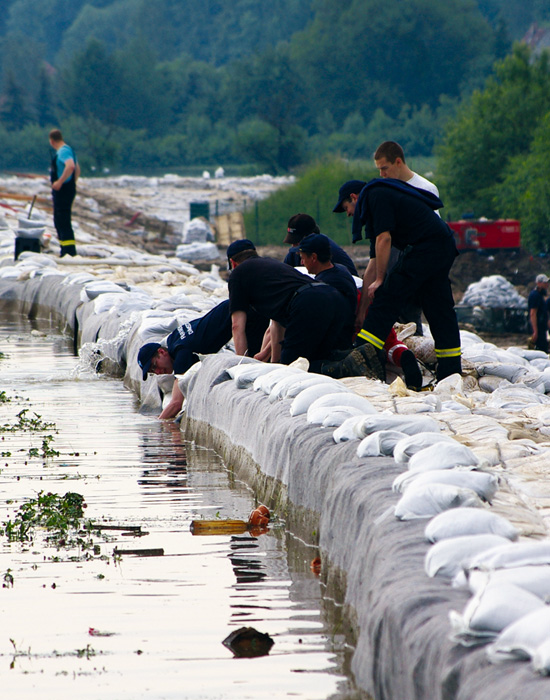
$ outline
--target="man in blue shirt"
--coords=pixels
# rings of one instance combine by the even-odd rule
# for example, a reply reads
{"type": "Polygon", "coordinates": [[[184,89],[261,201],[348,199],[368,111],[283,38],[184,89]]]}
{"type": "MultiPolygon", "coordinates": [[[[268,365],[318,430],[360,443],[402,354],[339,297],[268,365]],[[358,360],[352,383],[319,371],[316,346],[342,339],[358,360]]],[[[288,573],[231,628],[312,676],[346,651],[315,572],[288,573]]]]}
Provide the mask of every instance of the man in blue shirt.
{"type": "Polygon", "coordinates": [[[67,255],[76,256],[76,244],[71,219],[71,209],[76,193],[76,182],[80,174],[80,168],[73,149],[64,142],[60,129],[53,129],[49,135],[49,141],[52,148],[56,152],[52,155],[50,170],[50,177],[52,185],[53,211],[54,224],[61,247],[60,257],[67,255]]]}

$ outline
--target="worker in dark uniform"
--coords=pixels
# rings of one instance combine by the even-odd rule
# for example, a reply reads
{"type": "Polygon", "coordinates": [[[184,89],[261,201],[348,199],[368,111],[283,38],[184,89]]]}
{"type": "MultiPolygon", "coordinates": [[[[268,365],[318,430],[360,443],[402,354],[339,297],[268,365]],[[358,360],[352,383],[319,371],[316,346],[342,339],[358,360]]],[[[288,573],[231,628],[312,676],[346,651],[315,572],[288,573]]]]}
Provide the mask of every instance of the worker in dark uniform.
{"type": "MultiPolygon", "coordinates": [[[[141,347],[137,359],[145,381],[149,373],[158,374],[183,374],[194,364],[200,360],[199,355],[212,354],[216,353],[230,341],[232,336],[231,319],[228,299],[216,306],[203,316],[177,327],[166,339],[165,345],[155,342],[148,343],[141,347]]],[[[252,311],[248,318],[245,331],[251,352],[256,352],[260,349],[264,333],[268,326],[269,320],[252,311]]],[[[181,409],[183,398],[176,378],[174,384],[171,403],[160,414],[160,418],[173,418],[181,409]]]]}
{"type": "MultiPolygon", "coordinates": [[[[284,263],[296,267],[301,266],[300,257],[299,244],[304,237],[313,233],[320,234],[320,229],[313,218],[306,214],[299,213],[291,217],[288,222],[287,230],[287,234],[283,242],[291,245],[287,254],[284,259],[284,263]]],[[[336,264],[340,264],[346,267],[352,275],[359,276],[354,264],[350,257],[342,248],[329,238],[327,237],[330,243],[332,261],[336,264]]]]}
{"type": "Polygon", "coordinates": [[[315,281],[288,265],[269,258],[260,258],[251,242],[245,239],[232,243],[226,251],[233,270],[229,278],[229,297],[236,354],[243,355],[249,351],[245,331],[248,314],[255,309],[260,315],[271,319],[271,361],[289,364],[299,357],[306,357],[310,363],[310,371],[319,372],[324,358],[328,357],[333,350],[350,348],[351,338],[344,327],[348,306],[343,296],[331,286],[315,281]]]}
{"type": "MultiPolygon", "coordinates": [[[[331,284],[343,294],[349,303],[351,315],[349,321],[353,336],[356,309],[358,300],[358,291],[354,279],[342,265],[333,265],[330,259],[330,249],[327,238],[321,234],[311,234],[303,239],[300,245],[300,250],[302,262],[310,274],[314,274],[316,279],[331,284]]],[[[399,341],[395,332],[392,327],[384,345],[384,349],[387,361],[402,369],[407,387],[419,390],[422,386],[422,375],[414,354],[404,344],[399,341]]]]}
{"type": "Polygon", "coordinates": [[[80,168],[74,150],[64,142],[60,129],[52,129],[49,135],[50,144],[53,151],[50,168],[50,175],[52,190],[54,224],[61,248],[60,257],[67,255],[73,256],[77,255],[75,238],[71,218],[71,210],[76,194],[76,183],[80,173],[80,168]]]}
{"type": "Polygon", "coordinates": [[[532,334],[529,340],[535,349],[548,353],[548,330],[550,326],[548,305],[545,298],[548,291],[549,279],[545,274],[539,274],[536,278],[536,287],[529,293],[528,300],[529,320],[532,330],[532,334]]]}
{"type": "Polygon", "coordinates": [[[375,364],[373,349],[379,358],[386,338],[404,303],[417,295],[433,336],[437,360],[436,377],[440,380],[452,374],[461,372],[460,336],[448,272],[458,254],[451,229],[434,211],[443,206],[441,200],[433,194],[413,187],[396,179],[378,178],[367,183],[357,198],[353,220],[353,240],[360,240],[364,226],[371,241],[371,259],[375,260],[375,277],[366,290],[372,300],[369,310],[358,336],[365,344],[360,348],[366,367],[375,364]],[[392,245],[402,251],[399,261],[386,275],[392,245]]]}
{"type": "Polygon", "coordinates": [[[357,286],[352,275],[345,266],[332,263],[330,240],[327,236],[319,233],[313,233],[303,238],[299,245],[299,250],[302,266],[306,268],[309,274],[315,275],[315,280],[320,281],[332,286],[340,292],[348,304],[348,314],[346,318],[346,331],[351,339],[354,333],[354,323],[358,297],[357,286]]]}

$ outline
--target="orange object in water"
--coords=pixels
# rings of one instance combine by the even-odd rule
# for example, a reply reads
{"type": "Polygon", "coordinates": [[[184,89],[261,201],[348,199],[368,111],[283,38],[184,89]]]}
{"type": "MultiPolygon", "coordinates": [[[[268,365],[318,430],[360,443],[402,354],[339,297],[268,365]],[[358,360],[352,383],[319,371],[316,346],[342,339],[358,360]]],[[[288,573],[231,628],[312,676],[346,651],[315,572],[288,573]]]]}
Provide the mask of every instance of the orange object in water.
{"type": "Polygon", "coordinates": [[[259,509],[254,509],[251,513],[249,517],[248,524],[254,526],[266,526],[269,522],[269,518],[264,515],[259,509]]]}
{"type": "Polygon", "coordinates": [[[310,565],[310,568],[312,572],[316,575],[320,575],[321,571],[321,561],[320,557],[315,557],[312,561],[310,565]]]}
{"type": "Polygon", "coordinates": [[[259,505],[258,505],[256,510],[260,511],[262,514],[263,515],[269,519],[270,517],[270,512],[266,505],[261,504],[259,505]]]}

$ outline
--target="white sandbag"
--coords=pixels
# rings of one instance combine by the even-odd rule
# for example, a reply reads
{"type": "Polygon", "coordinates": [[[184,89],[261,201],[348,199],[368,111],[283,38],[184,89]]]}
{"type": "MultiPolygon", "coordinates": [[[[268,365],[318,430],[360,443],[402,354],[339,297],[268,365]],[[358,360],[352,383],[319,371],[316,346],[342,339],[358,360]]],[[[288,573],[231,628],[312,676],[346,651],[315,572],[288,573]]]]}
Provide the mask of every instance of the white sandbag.
{"type": "Polygon", "coordinates": [[[479,465],[480,461],[470,448],[457,442],[442,441],[434,444],[421,450],[415,454],[409,459],[408,466],[409,471],[414,472],[421,472],[436,469],[451,469],[458,466],[470,466],[474,467],[479,465]]]}
{"type": "Polygon", "coordinates": [[[461,614],[456,611],[450,611],[449,617],[454,634],[454,639],[468,645],[477,641],[483,641],[494,638],[505,628],[535,610],[540,610],[545,604],[536,596],[512,584],[491,582],[470,599],[461,614]]]}
{"type": "Polygon", "coordinates": [[[421,432],[414,435],[408,435],[401,440],[395,447],[393,456],[397,463],[407,463],[412,455],[432,445],[437,442],[442,442],[442,441],[455,443],[454,438],[437,432],[421,432]]]}
{"type": "Polygon", "coordinates": [[[550,607],[544,606],[532,611],[505,628],[491,645],[487,646],[487,656],[492,663],[516,659],[527,659],[532,658],[539,647],[550,640],[550,607]]]}
{"type": "Polygon", "coordinates": [[[538,646],[532,656],[532,664],[535,671],[545,676],[550,675],[550,639],[547,639],[538,646]]]}
{"type": "Polygon", "coordinates": [[[399,415],[386,413],[380,414],[365,417],[361,428],[363,437],[375,432],[382,430],[396,430],[411,435],[421,432],[432,432],[437,433],[441,430],[438,423],[430,417],[422,415],[399,415]]]}
{"type": "Polygon", "coordinates": [[[334,407],[321,407],[316,409],[316,414],[313,420],[307,422],[314,424],[319,424],[319,419],[324,413],[324,417],[320,424],[324,427],[338,427],[349,418],[364,415],[363,410],[350,406],[338,406],[334,407]]]}
{"type": "Polygon", "coordinates": [[[362,428],[362,424],[365,416],[356,416],[346,419],[333,433],[333,439],[335,443],[345,442],[350,440],[363,439],[362,428]]]}
{"type": "Polygon", "coordinates": [[[181,259],[189,261],[204,260],[215,260],[219,259],[220,255],[219,251],[215,243],[209,242],[193,242],[195,243],[181,244],[176,247],[175,256],[181,259]]]}
{"type": "Polygon", "coordinates": [[[111,282],[103,280],[99,280],[93,282],[87,283],[80,293],[80,298],[82,302],[91,301],[101,294],[110,293],[127,293],[127,291],[121,286],[111,282]]]}
{"type": "Polygon", "coordinates": [[[227,373],[234,379],[237,388],[242,389],[251,386],[259,376],[284,367],[282,364],[276,364],[257,362],[253,363],[249,362],[247,363],[237,364],[227,369],[227,373]]]}
{"type": "Polygon", "coordinates": [[[269,394],[274,385],[283,378],[289,376],[289,375],[302,374],[301,370],[284,365],[282,367],[274,369],[270,372],[264,373],[258,376],[253,383],[253,390],[262,392],[265,394],[269,394]]]}
{"type": "Polygon", "coordinates": [[[378,431],[369,435],[362,440],[357,448],[357,456],[361,458],[371,456],[387,456],[392,455],[396,443],[400,441],[405,434],[400,431],[389,430],[378,431]]]}
{"type": "Polygon", "coordinates": [[[333,393],[338,391],[343,393],[350,392],[343,384],[339,384],[337,380],[331,380],[333,383],[330,389],[328,388],[329,384],[326,382],[319,382],[301,391],[293,400],[290,407],[290,416],[297,416],[307,413],[308,408],[315,400],[328,393],[333,393]]]}
{"type": "Polygon", "coordinates": [[[469,570],[467,582],[469,590],[474,594],[485,587],[490,582],[512,584],[533,594],[540,598],[543,602],[548,603],[550,600],[550,565],[541,565],[539,566],[523,566],[491,571],[473,570],[469,570]]]}
{"type": "Polygon", "coordinates": [[[364,415],[362,410],[354,407],[346,406],[322,406],[314,407],[312,405],[308,408],[306,417],[307,423],[334,427],[340,426],[347,418],[354,416],[359,416],[364,415]]]}
{"type": "MultiPolygon", "coordinates": [[[[345,386],[332,378],[314,373],[308,373],[304,378],[298,377],[296,382],[291,384],[283,394],[283,398],[292,399],[306,389],[312,386],[317,386],[322,383],[332,386],[336,384],[340,386],[345,386]]],[[[334,393],[331,389],[327,389],[327,393],[334,393]]]]}
{"type": "Polygon", "coordinates": [[[405,492],[408,488],[433,483],[449,484],[473,490],[485,501],[491,502],[498,488],[498,481],[497,477],[488,473],[466,469],[438,469],[425,472],[416,472],[408,471],[397,476],[392,485],[392,489],[396,492],[405,492]]]}
{"type": "Polygon", "coordinates": [[[430,542],[437,542],[444,539],[481,534],[494,534],[509,540],[516,540],[519,534],[516,528],[504,518],[486,509],[480,508],[462,508],[455,510],[442,512],[431,520],[426,527],[424,532],[426,539],[430,542]]]}
{"type": "Polygon", "coordinates": [[[348,406],[360,409],[362,410],[363,414],[374,414],[378,412],[369,400],[352,392],[344,394],[341,392],[335,392],[326,394],[320,397],[313,402],[308,410],[314,410],[320,407],[348,406]]]}
{"type": "Polygon", "coordinates": [[[293,373],[279,380],[272,388],[269,394],[269,401],[274,402],[279,400],[285,398],[287,390],[298,382],[302,381],[307,378],[311,378],[311,375],[304,371],[301,373],[293,373]]]}
{"type": "Polygon", "coordinates": [[[471,561],[469,568],[473,569],[490,570],[530,565],[543,565],[550,564],[550,540],[542,540],[533,542],[510,543],[486,552],[482,553],[471,561]]]}
{"type": "Polygon", "coordinates": [[[497,535],[489,534],[479,534],[462,536],[442,540],[432,545],[425,556],[424,566],[426,574],[430,577],[438,576],[448,578],[452,578],[460,571],[465,568],[476,554],[506,543],[509,541],[497,535]]]}
{"type": "Polygon", "coordinates": [[[395,517],[401,520],[407,520],[421,518],[430,518],[446,510],[462,507],[482,507],[482,501],[474,491],[446,484],[425,484],[427,485],[408,489],[398,502],[395,508],[395,517]]]}

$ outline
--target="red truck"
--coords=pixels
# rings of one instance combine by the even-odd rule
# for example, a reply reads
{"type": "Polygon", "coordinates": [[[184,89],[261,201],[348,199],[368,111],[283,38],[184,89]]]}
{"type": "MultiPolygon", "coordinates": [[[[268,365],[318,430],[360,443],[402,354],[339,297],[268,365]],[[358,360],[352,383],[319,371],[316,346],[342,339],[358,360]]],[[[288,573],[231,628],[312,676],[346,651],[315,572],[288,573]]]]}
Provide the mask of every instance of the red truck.
{"type": "Polygon", "coordinates": [[[448,223],[454,233],[457,248],[462,251],[474,250],[490,253],[505,250],[512,252],[520,250],[520,221],[509,219],[490,220],[484,219],[465,219],[448,223]]]}

